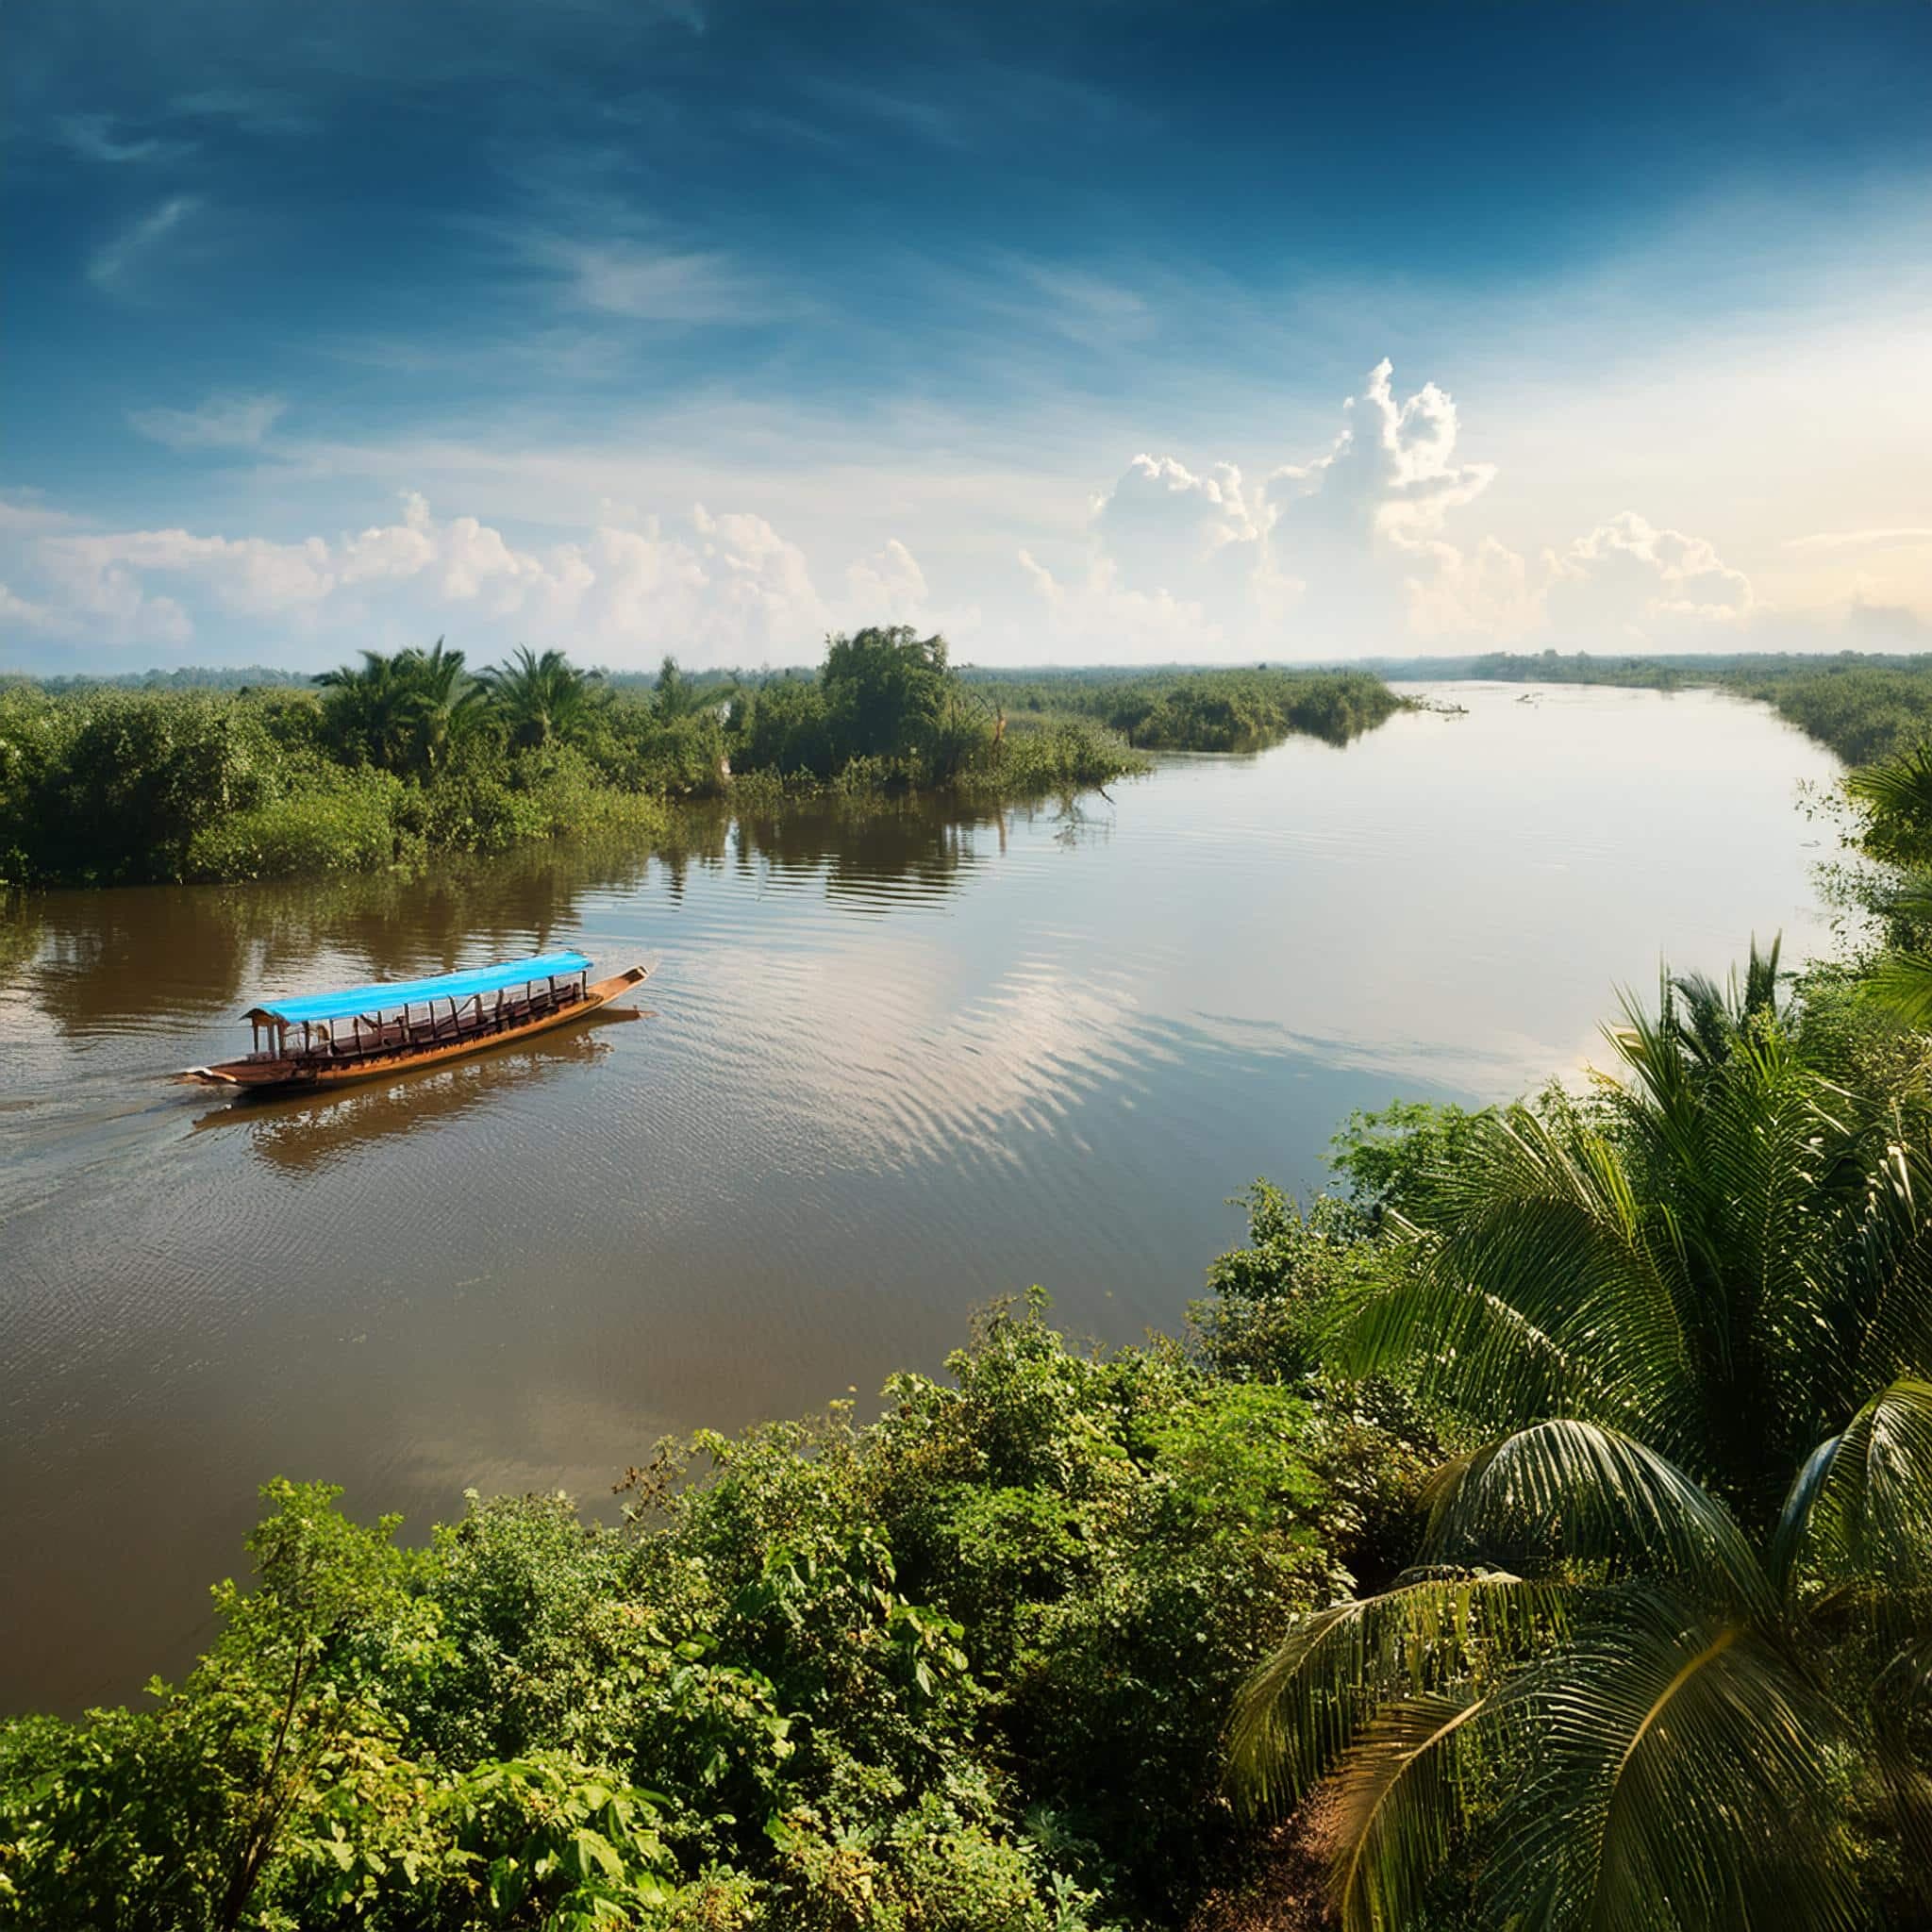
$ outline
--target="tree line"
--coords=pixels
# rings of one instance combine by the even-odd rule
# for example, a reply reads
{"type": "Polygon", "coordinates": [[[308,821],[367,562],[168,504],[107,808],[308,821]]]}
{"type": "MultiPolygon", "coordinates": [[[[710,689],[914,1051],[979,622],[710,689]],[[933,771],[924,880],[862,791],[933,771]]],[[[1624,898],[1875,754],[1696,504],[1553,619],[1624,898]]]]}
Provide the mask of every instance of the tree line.
{"type": "Polygon", "coordinates": [[[1293,670],[1263,667],[1192,671],[1182,668],[1131,676],[1113,672],[1040,673],[1010,676],[990,672],[975,673],[975,681],[988,696],[1016,714],[1064,713],[1095,720],[1137,748],[1222,752],[1257,751],[1299,733],[1341,745],[1386,722],[1403,704],[1375,673],[1359,670],[1293,670]]]}
{"type": "Polygon", "coordinates": [[[943,641],[899,625],[832,637],[816,673],[689,675],[669,657],[650,683],[577,667],[561,651],[523,648],[498,665],[474,670],[445,642],[387,654],[372,651],[299,687],[278,684],[225,691],[73,684],[58,691],[22,680],[0,688],[0,880],[19,882],[238,879],[411,863],[442,850],[490,851],[585,827],[618,826],[660,836],[677,801],[722,797],[767,813],[805,795],[869,799],[940,790],[975,800],[1034,797],[1102,785],[1144,764],[1139,746],[1234,749],[1302,729],[1340,741],[1385,718],[1397,703],[1374,678],[1208,674],[1091,690],[1065,687],[1057,705],[961,677],[943,641]]]}

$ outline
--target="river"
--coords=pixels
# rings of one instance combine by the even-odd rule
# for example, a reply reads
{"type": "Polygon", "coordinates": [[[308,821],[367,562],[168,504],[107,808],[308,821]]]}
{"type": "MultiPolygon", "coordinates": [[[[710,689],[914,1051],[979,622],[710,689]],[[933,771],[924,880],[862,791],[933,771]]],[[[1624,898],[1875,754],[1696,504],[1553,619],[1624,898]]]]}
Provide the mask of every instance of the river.
{"type": "Polygon", "coordinates": [[[1482,686],[1438,689],[1467,713],[1407,712],[1346,750],[1301,740],[1251,758],[1178,758],[1072,810],[805,812],[770,826],[706,820],[677,856],[567,844],[409,879],[58,892],[21,902],[0,927],[0,1711],[131,1698],[150,1671],[179,1672],[212,1632],[206,1586],[239,1570],[258,1482],[275,1473],[341,1482],[356,1512],[406,1511],[412,1535],[461,1509],[462,1491],[568,1490],[594,1505],[663,1432],[799,1412],[851,1391],[863,1407],[893,1368],[940,1369],[977,1304],[1040,1282],[1064,1325],[1112,1341],[1179,1324],[1209,1258],[1241,1230],[1224,1198],[1259,1174],[1306,1190],[1348,1110],[1402,1097],[1502,1098],[1585,1065],[1619,983],[1653,994],[1659,963],[1717,973],[1780,928],[1789,964],[1830,943],[1810,876],[1830,840],[1796,805],[1837,763],[1762,708],[1714,694],[1482,686]],[[258,996],[446,970],[569,944],[609,969],[647,961],[646,1014],[323,1099],[244,1105],[165,1081],[170,1070],[246,1050],[240,1012],[258,996]]]}

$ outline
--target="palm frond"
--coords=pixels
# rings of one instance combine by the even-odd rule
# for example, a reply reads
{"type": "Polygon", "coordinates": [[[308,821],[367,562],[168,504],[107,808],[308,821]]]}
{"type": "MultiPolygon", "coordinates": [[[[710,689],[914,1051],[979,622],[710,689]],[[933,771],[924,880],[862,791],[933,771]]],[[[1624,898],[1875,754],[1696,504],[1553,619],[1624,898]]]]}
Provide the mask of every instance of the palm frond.
{"type": "Polygon", "coordinates": [[[1909,1124],[1897,1112],[1874,1124],[1874,1135],[1883,1134],[1882,1151],[1863,1164],[1862,1199],[1847,1252],[1858,1264],[1848,1280],[1842,1306],[1835,1311],[1840,1355],[1846,1365],[1846,1393],[1932,1369],[1932,1153],[1924,1121],[1909,1124]]]}
{"type": "MultiPolygon", "coordinates": [[[[1863,976],[1860,991],[1869,1003],[1885,1010],[1907,1026],[1920,1031],[1932,1029],[1932,958],[1915,950],[1902,949],[1886,953],[1874,962],[1863,976]]],[[[1932,904],[1924,909],[1932,917],[1932,904]]]]}
{"type": "Polygon", "coordinates": [[[1932,830],[1932,745],[1919,743],[1890,758],[1854,770],[1844,780],[1846,793],[1876,813],[1920,832],[1932,830]]]}
{"type": "Polygon", "coordinates": [[[1918,1904],[1932,1920],[1932,1777],[1913,1745],[1913,1731],[1932,1711],[1932,1634],[1925,1634],[1898,1652],[1874,1677],[1870,1702],[1873,1717],[1874,1757],[1918,1904]]]}
{"type": "Polygon", "coordinates": [[[1902,1377],[1873,1397],[1841,1432],[1814,1449],[1791,1486],[1773,1537],[1772,1573],[1783,1584],[1807,1574],[1828,1581],[1862,1574],[1884,1577],[1890,1587],[1932,1578],[1932,1381],[1902,1377]]]}
{"type": "Polygon", "coordinates": [[[1304,1619],[1247,1681],[1237,1699],[1229,1738],[1226,1782],[1238,1804],[1248,1812],[1279,1814],[1309,1791],[1383,1705],[1463,1686],[1492,1684],[1561,1631],[1566,1612],[1563,1591],[1497,1571],[1439,1571],[1412,1573],[1377,1596],[1345,1601],[1304,1619]]]}
{"type": "Polygon", "coordinates": [[[1536,1573],[1567,1561],[1607,1561],[1616,1573],[1678,1576],[1712,1599],[1751,1614],[1775,1615],[1776,1597],[1751,1546],[1725,1507],[1665,1457],[1615,1430],[1574,1418],[1534,1424],[1446,1466],[1432,1481],[1423,1553],[1437,1562],[1491,1563],[1536,1573]]]}
{"type": "Polygon", "coordinates": [[[1536,1772],[1522,1783],[1500,1819],[1490,1867],[1499,1878],[1495,1923],[1594,1927],[1606,1932],[1715,1932],[1721,1927],[1772,1927],[1816,1932],[1858,1924],[1856,1894],[1840,1837],[1833,1832],[1839,1740],[1828,1706],[1808,1680],[1747,1622],[1690,1615],[1669,1594],[1633,1591],[1617,1602],[1613,1613],[1519,1687],[1515,1713],[1534,1744],[1536,1772]]]}
{"type": "Polygon", "coordinates": [[[1669,1241],[1654,1239],[1627,1171],[1610,1144],[1588,1132],[1573,1139],[1520,1108],[1475,1129],[1455,1174],[1444,1179],[1444,1232],[1417,1271],[1396,1279],[1357,1313],[1341,1353],[1357,1367],[1414,1360],[1429,1386],[1505,1425],[1575,1406],[1669,1441],[1694,1424],[1694,1395],[1669,1241]]]}
{"type": "Polygon", "coordinates": [[[1430,1880],[1442,1866],[1462,1825],[1465,1812],[1459,1762],[1471,1732],[1490,1707],[1485,1697],[1431,1691],[1383,1708],[1367,1726],[1323,1791],[1317,1839],[1329,1863],[1329,1901],[1345,1932],[1366,1932],[1416,1923],[1430,1880]]]}

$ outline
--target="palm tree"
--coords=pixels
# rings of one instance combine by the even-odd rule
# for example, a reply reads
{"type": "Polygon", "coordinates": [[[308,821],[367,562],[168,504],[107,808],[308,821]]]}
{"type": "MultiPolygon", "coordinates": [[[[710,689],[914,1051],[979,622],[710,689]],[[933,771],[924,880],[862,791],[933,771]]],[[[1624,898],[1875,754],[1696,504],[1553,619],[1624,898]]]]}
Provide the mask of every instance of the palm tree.
{"type": "Polygon", "coordinates": [[[547,650],[540,657],[525,645],[508,662],[483,672],[480,680],[492,706],[508,728],[512,743],[523,749],[543,749],[582,737],[602,698],[598,674],[578,671],[559,650],[547,650]]]}
{"type": "Polygon", "coordinates": [[[1440,1176],[1430,1228],[1406,1227],[1413,1266],[1352,1315],[1345,1353],[1358,1370],[1411,1364],[1425,1387],[1498,1429],[1571,1413],[1624,1430],[1690,1470],[1755,1529],[1774,1518],[1790,1469],[1885,1382],[1932,1363],[1932,1234],[1922,1219],[1932,1174],[1924,1101],[1873,1098],[1831,1083],[1808,1059],[1794,1024],[1775,1008],[1776,952],[1754,952],[1743,987],[1725,994],[1703,979],[1666,979],[1655,1019],[1625,1000],[1624,1023],[1607,1034],[1624,1076],[1603,1076],[1601,1121],[1548,1120],[1520,1108],[1478,1125],[1454,1169],[1440,1176]]]}
{"type": "Polygon", "coordinates": [[[400,660],[416,693],[415,753],[424,769],[432,772],[443,762],[453,741],[476,718],[483,694],[482,686],[465,673],[463,652],[447,650],[441,636],[430,651],[406,650],[400,660]]]}
{"type": "Polygon", "coordinates": [[[1407,1262],[1346,1313],[1336,1349],[1355,1371],[1398,1367],[1495,1434],[1437,1477],[1420,1564],[1381,1596],[1338,1606],[1298,1628],[1244,1693],[1231,1757],[1238,1790],[1264,1805],[1326,1787],[1320,1814],[1346,1926],[1402,1926],[1457,1837],[1486,1818],[1485,1911],[1529,1925],[1827,1925],[1856,1922],[1841,1821],[1848,1790],[1932,1871],[1932,1789],[1907,1747],[1932,1707],[1932,1174],[1922,1111],[1863,1098],[1825,1080],[1775,1005],[1776,957],[1754,955],[1742,990],[1667,978],[1655,1020],[1626,1003],[1600,1122],[1546,1119],[1519,1108],[1480,1126],[1433,1193],[1430,1227],[1403,1226],[1407,1262]]]}
{"type": "Polygon", "coordinates": [[[664,656],[651,701],[652,717],[662,725],[708,710],[722,711],[737,695],[737,685],[704,686],[682,673],[674,656],[664,656]]]}
{"type": "Polygon", "coordinates": [[[463,653],[447,650],[441,637],[427,653],[413,646],[389,657],[365,649],[361,666],[344,666],[318,675],[314,682],[327,690],[330,716],[341,741],[372,762],[389,771],[433,771],[442,760],[452,739],[474,711],[478,693],[476,684],[465,675],[463,653]]]}
{"type": "Polygon", "coordinates": [[[1670,1932],[1868,1925],[1847,1821],[1855,1814],[1898,1847],[1897,1890],[1932,1910],[1932,1783],[1922,1758],[1932,1685],[1932,1382],[1904,1377],[1879,1392],[1805,1462],[1769,1541],[1754,1546],[1725,1507],[1670,1462],[1617,1430],[1569,1418],[1513,1432],[1440,1474],[1419,1564],[1381,1595],[1336,1606],[1306,1621],[1243,1690],[1230,1756],[1236,1787],[1252,1805],[1278,1805],[1320,1788],[1315,1828],[1330,1861],[1331,1900],[1347,1932],[1415,1925],[1457,1841],[1483,1833],[1477,1904],[1483,1924],[1670,1932]]]}
{"type": "Polygon", "coordinates": [[[1865,818],[1858,846],[1886,870],[1882,880],[1867,881],[1868,908],[1878,914],[1890,944],[1865,975],[1867,996],[1912,1028],[1932,1028],[1932,959],[1924,944],[1932,929],[1932,745],[1922,743],[1848,774],[1844,792],[1865,818]]]}
{"type": "Polygon", "coordinates": [[[325,707],[332,729],[343,747],[385,770],[400,771],[410,762],[418,712],[418,691],[404,653],[388,657],[372,650],[363,650],[361,666],[346,665],[317,675],[313,681],[326,691],[325,707]]]}

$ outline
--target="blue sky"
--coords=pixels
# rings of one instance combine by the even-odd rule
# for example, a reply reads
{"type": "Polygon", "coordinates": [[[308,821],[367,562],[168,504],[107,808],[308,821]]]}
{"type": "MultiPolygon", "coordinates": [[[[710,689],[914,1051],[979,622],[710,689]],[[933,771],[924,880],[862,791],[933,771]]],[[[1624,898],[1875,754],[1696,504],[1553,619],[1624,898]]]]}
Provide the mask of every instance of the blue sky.
{"type": "Polygon", "coordinates": [[[50,670],[219,661],[328,662],[353,649],[447,636],[480,659],[525,640],[608,663],[804,661],[827,628],[891,619],[944,627],[962,658],[1018,663],[1540,648],[1932,647],[1932,8],[1425,8],[1409,11],[1222,5],[747,6],[717,1],[268,8],[221,0],[147,8],[71,0],[18,18],[9,36],[0,544],[0,663],[50,670]]]}

